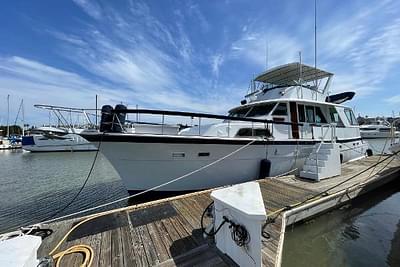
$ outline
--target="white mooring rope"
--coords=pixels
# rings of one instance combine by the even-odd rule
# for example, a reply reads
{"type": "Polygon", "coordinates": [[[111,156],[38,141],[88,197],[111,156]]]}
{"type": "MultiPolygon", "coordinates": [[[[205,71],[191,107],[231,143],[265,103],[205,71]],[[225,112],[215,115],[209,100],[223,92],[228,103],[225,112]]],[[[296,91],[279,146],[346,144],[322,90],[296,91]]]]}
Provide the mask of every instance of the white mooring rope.
{"type": "Polygon", "coordinates": [[[151,191],[156,190],[169,184],[173,183],[203,170],[214,165],[235,154],[253,144],[255,142],[260,140],[258,139],[254,139],[245,145],[230,153],[214,161],[195,170],[162,184],[153,187],[135,194],[122,198],[103,204],[90,208],[85,209],[80,211],[69,214],[52,219],[40,222],[41,223],[33,224],[36,225],[45,224],[60,220],[91,211],[111,205],[141,195],[151,191]]]}

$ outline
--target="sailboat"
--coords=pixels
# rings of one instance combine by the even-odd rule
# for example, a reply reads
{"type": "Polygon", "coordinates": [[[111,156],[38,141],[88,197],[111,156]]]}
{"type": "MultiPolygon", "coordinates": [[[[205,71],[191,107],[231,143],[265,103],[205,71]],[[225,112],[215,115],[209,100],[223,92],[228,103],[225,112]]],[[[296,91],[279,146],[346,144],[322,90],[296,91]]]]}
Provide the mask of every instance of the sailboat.
{"type": "Polygon", "coordinates": [[[1,133],[0,140],[0,150],[20,149],[21,147],[20,140],[15,136],[10,136],[10,129],[9,120],[10,106],[9,102],[10,98],[10,95],[7,95],[7,130],[5,138],[1,133]]]}

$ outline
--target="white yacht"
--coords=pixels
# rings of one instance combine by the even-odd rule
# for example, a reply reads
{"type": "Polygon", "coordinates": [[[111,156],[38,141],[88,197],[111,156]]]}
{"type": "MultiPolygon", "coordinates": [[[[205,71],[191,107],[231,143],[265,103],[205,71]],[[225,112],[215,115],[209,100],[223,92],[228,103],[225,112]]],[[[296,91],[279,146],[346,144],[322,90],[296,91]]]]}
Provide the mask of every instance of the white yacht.
{"type": "Polygon", "coordinates": [[[351,92],[328,96],[328,91],[333,74],[313,67],[298,63],[292,63],[273,68],[261,74],[252,81],[251,91],[239,105],[230,110],[228,116],[198,113],[139,109],[130,110],[117,108],[102,113],[102,133],[80,133],[83,137],[97,145],[101,142],[100,150],[108,159],[119,174],[128,191],[142,191],[170,181],[176,178],[194,171],[218,160],[218,163],[194,173],[183,179],[157,189],[159,191],[189,191],[239,183],[263,177],[279,175],[294,169],[301,170],[305,161],[315,146],[324,141],[338,144],[340,148],[340,158],[342,162],[364,157],[367,147],[361,138],[358,124],[351,108],[341,105],[341,103],[352,98],[355,94],[351,92]],[[176,134],[166,134],[161,130],[159,134],[149,133],[132,133],[123,128],[126,113],[159,114],[163,121],[166,116],[184,116],[198,119],[198,124],[181,130],[176,134]],[[220,120],[211,124],[205,124],[204,120],[220,120]]]}
{"type": "Polygon", "coordinates": [[[56,127],[39,127],[32,130],[30,134],[22,137],[22,148],[27,151],[34,152],[56,152],[69,151],[73,152],[78,151],[96,151],[97,149],[95,146],[79,135],[84,129],[75,128],[71,129],[67,129],[56,127]]]}
{"type": "Polygon", "coordinates": [[[364,139],[369,139],[388,138],[399,138],[400,136],[400,132],[391,127],[390,123],[384,120],[376,120],[367,124],[361,125],[360,128],[361,137],[364,139]]]}

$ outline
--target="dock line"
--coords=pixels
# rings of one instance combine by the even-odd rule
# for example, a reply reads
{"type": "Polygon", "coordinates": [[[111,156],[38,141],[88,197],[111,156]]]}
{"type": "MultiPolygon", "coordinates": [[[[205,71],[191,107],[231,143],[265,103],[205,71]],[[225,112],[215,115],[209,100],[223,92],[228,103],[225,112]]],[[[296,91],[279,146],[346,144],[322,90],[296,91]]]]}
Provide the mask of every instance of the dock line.
{"type": "MultiPolygon", "coordinates": [[[[273,219],[267,220],[266,224],[269,223],[273,223],[279,216],[282,212],[287,211],[302,205],[303,204],[315,201],[321,198],[329,195],[329,191],[351,180],[364,173],[373,168],[375,170],[376,166],[391,158],[393,159],[390,161],[382,168],[376,173],[378,173],[384,169],[395,159],[393,157],[397,155],[400,151],[398,151],[389,156],[382,160],[377,162],[369,167],[359,172],[347,179],[321,192],[311,197],[304,200],[284,207],[275,211],[269,213],[267,216],[269,218],[276,214],[276,215],[273,219]]],[[[337,193],[342,192],[357,185],[359,185],[359,183],[354,185],[347,188],[345,188],[335,193],[337,193]]],[[[368,179],[371,175],[371,173],[368,177],[368,179]]],[[[368,182],[369,180],[365,181],[368,182]]]]}
{"type": "MultiPolygon", "coordinates": [[[[91,216],[78,223],[70,229],[50,252],[48,255],[53,257],[56,261],[56,267],[58,267],[62,259],[65,255],[78,252],[84,254],[84,260],[81,266],[86,267],[91,266],[93,259],[94,254],[93,250],[90,246],[81,244],[73,246],[67,249],[56,254],[54,254],[61,245],[68,237],[73,231],[83,224],[94,219],[116,212],[115,210],[111,210],[103,213],[91,216]]],[[[134,195],[123,198],[91,208],[87,209],[67,215],[45,221],[34,225],[35,226],[52,222],[90,211],[113,204],[145,193],[159,188],[182,179],[216,164],[225,159],[246,148],[258,140],[259,139],[254,139],[247,144],[228,154],[222,157],[217,160],[205,165],[198,169],[174,179],[167,182],[146,190],[138,193],[134,195]]]]}
{"type": "Polygon", "coordinates": [[[48,220],[43,221],[33,225],[35,225],[45,224],[57,221],[58,220],[67,218],[80,214],[98,209],[104,207],[117,203],[124,200],[128,200],[129,199],[149,192],[155,190],[172,183],[178,181],[191,175],[201,171],[218,163],[246,148],[255,142],[259,140],[258,139],[254,139],[245,145],[230,153],[220,158],[215,161],[201,167],[200,168],[181,176],[167,182],[148,189],[132,195],[122,198],[103,204],[90,208],[86,209],[73,213],[56,218],[48,220]]]}
{"type": "Polygon", "coordinates": [[[73,203],[83,190],[87,183],[92,173],[97,160],[97,159],[100,149],[102,142],[103,137],[104,135],[104,131],[100,138],[98,149],[96,151],[95,156],[91,165],[90,169],[86,178],[84,182],[78,191],[68,204],[67,204],[62,208],[58,210],[47,218],[44,220],[46,221],[51,219],[65,210],[73,203]]]}

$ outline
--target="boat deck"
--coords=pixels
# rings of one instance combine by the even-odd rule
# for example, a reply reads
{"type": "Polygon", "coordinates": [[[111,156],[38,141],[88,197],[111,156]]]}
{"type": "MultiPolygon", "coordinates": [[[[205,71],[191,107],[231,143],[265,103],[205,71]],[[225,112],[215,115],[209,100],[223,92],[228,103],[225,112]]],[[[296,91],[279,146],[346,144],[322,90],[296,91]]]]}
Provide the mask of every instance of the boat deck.
{"type": "MultiPolygon", "coordinates": [[[[61,251],[75,244],[88,244],[94,249],[94,259],[93,266],[148,266],[152,265],[169,266],[232,266],[236,265],[228,257],[217,250],[211,238],[205,239],[202,234],[200,224],[201,215],[211,201],[210,194],[212,190],[208,190],[151,202],[115,210],[105,215],[86,222],[73,231],[57,251],[61,251]]],[[[342,165],[342,175],[319,182],[314,182],[291,175],[278,178],[270,178],[259,180],[266,210],[272,220],[264,229],[267,238],[263,237],[262,261],[265,266],[279,266],[281,261],[285,227],[294,222],[314,216],[368,191],[399,176],[400,172],[400,160],[393,157],[381,163],[375,168],[363,173],[322,195],[317,199],[305,201],[364,170],[378,161],[387,158],[374,156],[342,165]],[[302,209],[313,204],[315,208],[302,209]],[[328,201],[333,199],[332,204],[328,201]]],[[[50,236],[44,239],[38,256],[46,256],[68,231],[83,218],[79,218],[62,221],[46,225],[55,232],[50,236]]],[[[66,255],[61,266],[79,266],[83,257],[78,254],[66,255]]]]}

